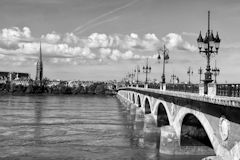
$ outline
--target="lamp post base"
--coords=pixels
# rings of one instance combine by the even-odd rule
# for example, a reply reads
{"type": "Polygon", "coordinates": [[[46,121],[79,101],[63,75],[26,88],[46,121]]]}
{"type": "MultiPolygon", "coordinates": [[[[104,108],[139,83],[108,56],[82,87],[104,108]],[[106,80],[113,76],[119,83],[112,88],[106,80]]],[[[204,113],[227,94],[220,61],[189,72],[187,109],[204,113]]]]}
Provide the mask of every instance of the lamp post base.
{"type": "Polygon", "coordinates": [[[163,74],[162,77],[162,82],[164,85],[165,81],[165,74],[163,74]]]}
{"type": "Polygon", "coordinates": [[[208,84],[214,81],[212,79],[212,74],[209,70],[208,72],[209,68],[205,73],[205,80],[203,80],[204,84],[204,94],[208,94],[208,84]]]}
{"type": "Polygon", "coordinates": [[[208,94],[208,84],[212,82],[214,80],[203,80],[204,82],[204,94],[208,94]]]}
{"type": "Polygon", "coordinates": [[[145,83],[144,88],[148,89],[146,88],[148,88],[148,83],[145,83]]]}
{"type": "Polygon", "coordinates": [[[160,83],[160,90],[162,91],[166,91],[166,83],[160,83]]]}

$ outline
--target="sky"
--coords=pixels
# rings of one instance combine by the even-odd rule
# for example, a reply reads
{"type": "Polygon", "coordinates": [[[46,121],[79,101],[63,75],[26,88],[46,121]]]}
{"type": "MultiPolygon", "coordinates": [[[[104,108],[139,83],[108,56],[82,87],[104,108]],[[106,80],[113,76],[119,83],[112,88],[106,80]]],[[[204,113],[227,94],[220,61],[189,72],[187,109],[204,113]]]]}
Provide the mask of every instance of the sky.
{"type": "MultiPolygon", "coordinates": [[[[160,80],[162,72],[162,61],[158,62],[157,58],[158,50],[165,44],[169,51],[169,59],[166,65],[166,81],[169,82],[171,74],[176,74],[182,83],[188,81],[187,71],[190,66],[194,72],[190,79],[194,83],[199,83],[199,77],[198,70],[201,66],[205,71],[206,65],[206,58],[199,53],[196,40],[200,31],[205,35],[207,28],[207,11],[211,10],[211,29],[214,33],[218,32],[221,39],[219,53],[211,58],[211,67],[215,67],[215,62],[220,71],[218,78],[218,83],[239,83],[240,79],[240,38],[239,34],[240,22],[240,0],[235,0],[122,0],[6,0],[0,0],[0,70],[5,71],[26,72],[31,73],[31,76],[34,80],[36,72],[36,64],[39,54],[39,43],[41,40],[42,48],[44,71],[44,76],[52,79],[75,80],[120,80],[133,71],[137,64],[141,68],[146,64],[147,57],[152,68],[149,78],[160,80]]],[[[140,80],[144,80],[144,74],[141,70],[139,77],[140,80]]]]}

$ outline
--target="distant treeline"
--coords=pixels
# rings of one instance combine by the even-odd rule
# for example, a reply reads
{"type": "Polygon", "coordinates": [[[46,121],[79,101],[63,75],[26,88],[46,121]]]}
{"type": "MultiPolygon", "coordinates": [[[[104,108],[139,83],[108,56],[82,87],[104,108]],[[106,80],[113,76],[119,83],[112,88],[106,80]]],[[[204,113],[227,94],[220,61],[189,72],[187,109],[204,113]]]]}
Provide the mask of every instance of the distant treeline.
{"type": "Polygon", "coordinates": [[[42,86],[35,84],[34,83],[27,86],[21,85],[12,84],[9,82],[5,83],[7,84],[0,84],[0,93],[3,94],[17,94],[15,95],[22,94],[97,94],[108,95],[112,95],[116,93],[115,87],[110,87],[110,90],[107,83],[101,82],[91,84],[87,86],[83,86],[81,85],[73,87],[70,87],[64,84],[59,83],[61,84],[55,86],[51,86],[43,85],[42,86]]]}

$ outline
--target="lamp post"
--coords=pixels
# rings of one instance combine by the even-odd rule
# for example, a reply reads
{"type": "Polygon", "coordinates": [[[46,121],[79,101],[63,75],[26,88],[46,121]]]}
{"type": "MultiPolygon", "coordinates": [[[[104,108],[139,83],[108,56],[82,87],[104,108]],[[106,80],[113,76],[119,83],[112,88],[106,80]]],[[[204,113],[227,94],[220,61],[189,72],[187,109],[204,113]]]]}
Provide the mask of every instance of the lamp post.
{"type": "Polygon", "coordinates": [[[215,63],[215,68],[212,69],[213,74],[215,78],[214,83],[217,83],[216,77],[219,75],[220,71],[220,69],[216,67],[216,60],[215,63]]]}
{"type": "Polygon", "coordinates": [[[129,78],[129,74],[127,74],[124,79],[125,79],[125,85],[128,86],[129,86],[130,83],[129,78]]]}
{"type": "Polygon", "coordinates": [[[218,32],[217,33],[215,38],[212,30],[210,34],[210,11],[208,11],[208,29],[206,35],[204,39],[202,38],[201,31],[197,40],[198,43],[199,53],[203,53],[206,57],[207,59],[207,63],[205,75],[204,84],[204,94],[207,94],[208,92],[207,87],[208,89],[208,83],[210,83],[214,80],[212,80],[212,76],[210,64],[210,59],[211,55],[214,55],[218,53],[220,42],[221,41],[219,37],[218,32]],[[215,45],[215,49],[214,51],[214,47],[215,45]]]}
{"type": "Polygon", "coordinates": [[[135,76],[133,72],[129,74],[129,78],[131,79],[131,84],[133,84],[133,80],[134,76],[135,76]]]}
{"type": "Polygon", "coordinates": [[[140,72],[140,67],[137,65],[134,71],[134,72],[136,76],[136,80],[137,86],[139,81],[138,79],[138,75],[140,72]]]}
{"type": "Polygon", "coordinates": [[[165,64],[166,60],[170,59],[169,58],[169,54],[168,56],[169,51],[166,47],[165,44],[163,47],[158,49],[158,61],[160,64],[161,55],[160,55],[162,51],[163,57],[163,71],[161,79],[162,77],[162,83],[165,83],[165,64]]]}
{"type": "Polygon", "coordinates": [[[171,77],[172,82],[174,85],[175,79],[179,78],[174,74],[172,74],[171,77]]]}
{"type": "Polygon", "coordinates": [[[148,59],[147,57],[146,66],[143,66],[143,72],[146,73],[145,85],[146,84],[148,83],[148,75],[147,77],[148,73],[152,72],[151,71],[151,65],[150,67],[148,63],[148,59]]]}
{"type": "Polygon", "coordinates": [[[201,83],[201,76],[203,72],[201,66],[198,70],[198,74],[200,75],[200,79],[199,83],[201,83]]]}
{"type": "Polygon", "coordinates": [[[189,83],[188,81],[189,85],[191,83],[190,78],[192,74],[193,76],[193,69],[192,71],[191,67],[189,67],[187,73],[189,77],[189,83]]]}

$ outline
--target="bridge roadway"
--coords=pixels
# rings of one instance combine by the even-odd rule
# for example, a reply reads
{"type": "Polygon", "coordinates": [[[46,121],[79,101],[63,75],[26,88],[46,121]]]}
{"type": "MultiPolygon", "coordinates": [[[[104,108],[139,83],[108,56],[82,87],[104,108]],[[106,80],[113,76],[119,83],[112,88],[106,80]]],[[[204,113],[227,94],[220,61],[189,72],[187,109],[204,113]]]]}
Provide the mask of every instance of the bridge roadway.
{"type": "Polygon", "coordinates": [[[143,88],[133,87],[129,87],[125,88],[119,88],[118,93],[118,98],[122,101],[131,104],[131,110],[136,113],[136,117],[140,117],[141,113],[144,118],[145,123],[159,127],[161,131],[160,145],[165,147],[160,147],[160,153],[167,154],[172,154],[176,155],[181,154],[210,154],[214,153],[214,156],[208,157],[205,159],[219,159],[240,160],[240,98],[217,96],[213,96],[201,95],[197,93],[190,93],[143,88]],[[190,138],[193,142],[188,142],[190,138]],[[213,152],[211,153],[211,148],[213,152]]]}

